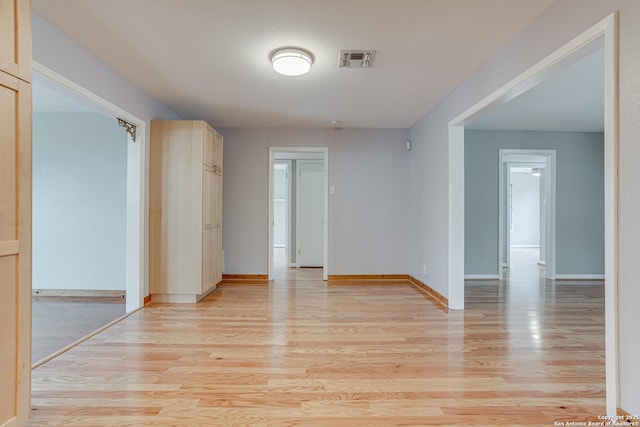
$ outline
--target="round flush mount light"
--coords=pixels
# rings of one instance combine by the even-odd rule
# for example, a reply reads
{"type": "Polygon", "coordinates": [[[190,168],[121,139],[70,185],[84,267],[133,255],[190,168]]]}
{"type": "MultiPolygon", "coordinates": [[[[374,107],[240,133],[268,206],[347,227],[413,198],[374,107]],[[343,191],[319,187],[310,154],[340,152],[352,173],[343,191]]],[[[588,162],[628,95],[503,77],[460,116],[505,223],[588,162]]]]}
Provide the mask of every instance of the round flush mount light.
{"type": "Polygon", "coordinates": [[[294,48],[285,48],[283,49],[278,49],[271,54],[271,61],[274,70],[280,74],[288,76],[297,76],[305,74],[309,71],[313,62],[313,58],[311,54],[305,50],[294,48]]]}

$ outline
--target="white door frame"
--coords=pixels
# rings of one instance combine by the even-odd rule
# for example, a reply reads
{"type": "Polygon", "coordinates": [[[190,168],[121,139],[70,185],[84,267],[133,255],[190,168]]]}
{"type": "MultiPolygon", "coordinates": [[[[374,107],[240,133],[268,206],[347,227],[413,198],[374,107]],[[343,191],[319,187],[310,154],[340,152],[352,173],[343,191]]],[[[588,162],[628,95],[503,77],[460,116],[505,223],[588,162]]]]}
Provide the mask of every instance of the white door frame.
{"type": "Polygon", "coordinates": [[[544,168],[546,172],[544,176],[545,193],[547,197],[547,203],[545,207],[545,244],[545,256],[546,262],[545,277],[552,280],[556,279],[556,265],[555,261],[556,255],[556,150],[530,149],[499,149],[499,202],[498,253],[498,275],[501,280],[504,276],[503,259],[507,258],[507,264],[510,265],[510,238],[509,234],[510,222],[507,207],[511,205],[509,200],[505,200],[505,192],[510,181],[510,166],[517,166],[528,167],[536,165],[529,162],[515,162],[507,161],[505,157],[515,155],[539,156],[545,158],[544,168]],[[508,184],[505,188],[505,177],[508,184]]]}
{"type": "Polygon", "coordinates": [[[146,274],[145,263],[146,249],[145,245],[147,217],[145,213],[146,185],[146,122],[131,114],[38,62],[33,61],[33,70],[80,96],[89,100],[95,106],[96,110],[112,118],[120,118],[136,126],[136,141],[132,140],[131,136],[127,134],[128,138],[127,148],[126,235],[125,287],[126,291],[126,313],[132,312],[144,305],[144,286],[146,274]]]}
{"type": "Polygon", "coordinates": [[[602,36],[604,43],[605,94],[604,117],[604,158],[605,180],[604,186],[605,230],[605,349],[606,381],[606,406],[608,415],[616,415],[619,399],[617,284],[618,267],[617,251],[618,243],[618,177],[618,61],[617,14],[613,13],[596,24],[449,122],[449,250],[448,293],[449,309],[464,309],[464,126],[491,108],[504,103],[534,86],[562,66],[560,62],[574,54],[581,55],[580,49],[602,36]]]}
{"type": "Polygon", "coordinates": [[[273,280],[274,269],[273,250],[273,233],[274,215],[273,192],[273,182],[274,178],[273,174],[275,158],[275,153],[319,153],[323,154],[324,166],[324,216],[325,220],[324,224],[323,277],[324,281],[328,280],[329,258],[328,250],[329,246],[329,217],[328,213],[329,209],[329,158],[328,147],[298,147],[276,146],[269,146],[269,160],[268,201],[268,280],[273,280]]]}

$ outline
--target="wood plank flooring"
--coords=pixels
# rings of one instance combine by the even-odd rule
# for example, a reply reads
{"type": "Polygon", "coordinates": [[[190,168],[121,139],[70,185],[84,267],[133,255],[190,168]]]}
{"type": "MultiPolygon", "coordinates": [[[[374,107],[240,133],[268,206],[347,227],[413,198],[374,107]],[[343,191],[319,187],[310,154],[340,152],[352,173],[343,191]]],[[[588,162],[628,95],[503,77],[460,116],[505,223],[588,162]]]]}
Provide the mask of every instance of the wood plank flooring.
{"type": "Polygon", "coordinates": [[[80,297],[53,297],[33,296],[32,301],[32,363],[35,363],[104,326],[121,316],[125,314],[125,302],[123,298],[100,297],[96,298],[80,297]]]}
{"type": "Polygon", "coordinates": [[[603,285],[556,285],[548,283],[479,282],[467,285],[467,310],[445,312],[408,283],[328,284],[321,280],[321,269],[296,271],[268,285],[221,287],[198,305],[152,304],[33,372],[33,406],[31,426],[446,426],[553,426],[555,421],[594,419],[605,411],[603,285]]]}

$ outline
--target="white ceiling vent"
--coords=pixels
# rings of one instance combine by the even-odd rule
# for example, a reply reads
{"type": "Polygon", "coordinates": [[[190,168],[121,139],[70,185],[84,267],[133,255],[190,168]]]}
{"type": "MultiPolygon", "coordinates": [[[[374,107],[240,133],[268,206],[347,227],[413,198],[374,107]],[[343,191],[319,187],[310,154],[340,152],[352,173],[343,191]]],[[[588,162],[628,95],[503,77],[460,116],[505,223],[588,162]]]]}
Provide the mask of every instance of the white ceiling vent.
{"type": "Polygon", "coordinates": [[[372,67],[373,61],[376,51],[374,50],[340,50],[339,63],[339,68],[368,68],[372,67]]]}

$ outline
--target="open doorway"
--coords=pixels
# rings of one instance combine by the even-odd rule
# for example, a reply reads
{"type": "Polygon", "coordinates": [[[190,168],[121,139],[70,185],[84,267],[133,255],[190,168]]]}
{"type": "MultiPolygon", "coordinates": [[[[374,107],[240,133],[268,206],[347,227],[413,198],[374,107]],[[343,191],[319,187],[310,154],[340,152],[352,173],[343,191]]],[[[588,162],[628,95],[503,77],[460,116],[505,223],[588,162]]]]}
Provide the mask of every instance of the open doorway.
{"type": "Polygon", "coordinates": [[[544,262],[544,256],[541,257],[541,231],[544,215],[541,215],[541,183],[542,167],[510,166],[508,172],[508,186],[510,190],[508,210],[510,223],[508,228],[510,237],[510,242],[508,248],[508,260],[507,267],[511,278],[533,274],[539,274],[544,262]]]}
{"type": "Polygon", "coordinates": [[[507,170],[507,194],[506,217],[508,224],[506,228],[506,234],[509,242],[506,246],[507,260],[503,268],[503,272],[507,271],[510,279],[532,276],[545,277],[544,260],[544,235],[545,213],[543,209],[546,201],[540,199],[544,193],[544,186],[542,182],[544,163],[530,165],[522,165],[514,166],[508,163],[507,170]]]}
{"type": "Polygon", "coordinates": [[[507,272],[509,277],[522,274],[551,279],[555,279],[556,238],[555,234],[556,226],[556,150],[516,149],[499,149],[499,166],[498,255],[498,272],[501,280],[507,272]]]}
{"type": "Polygon", "coordinates": [[[37,63],[34,67],[33,91],[33,302],[32,365],[36,367],[57,356],[108,325],[142,306],[144,259],[142,249],[143,211],[143,153],[144,123],[37,63]]]}
{"type": "Polygon", "coordinates": [[[327,279],[328,199],[328,149],[323,147],[270,147],[269,156],[269,222],[271,226],[269,232],[269,279],[286,276],[291,268],[313,268],[322,269],[323,280],[327,279]]]}
{"type": "MultiPolygon", "coordinates": [[[[616,272],[617,218],[617,117],[616,96],[617,92],[616,27],[616,15],[610,15],[508,83],[449,122],[449,194],[450,198],[449,211],[449,307],[456,309],[464,308],[465,294],[464,272],[467,261],[465,243],[466,228],[464,211],[465,205],[465,167],[467,157],[465,127],[484,115],[524,93],[554,75],[598,50],[601,54],[602,77],[599,81],[602,113],[600,144],[602,158],[598,166],[604,178],[602,185],[603,213],[604,288],[602,292],[604,299],[604,337],[606,381],[606,406],[608,414],[615,414],[618,403],[618,392],[617,385],[619,378],[617,367],[618,359],[617,328],[617,276],[616,272]]],[[[553,112],[543,123],[552,123],[558,116],[548,104],[547,113],[553,112]]],[[[582,95],[578,90],[574,95],[582,95]]],[[[582,110],[577,108],[572,111],[582,110]]]]}

